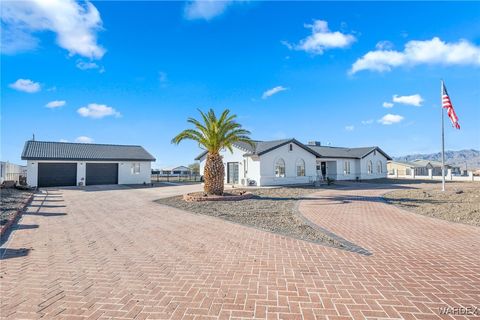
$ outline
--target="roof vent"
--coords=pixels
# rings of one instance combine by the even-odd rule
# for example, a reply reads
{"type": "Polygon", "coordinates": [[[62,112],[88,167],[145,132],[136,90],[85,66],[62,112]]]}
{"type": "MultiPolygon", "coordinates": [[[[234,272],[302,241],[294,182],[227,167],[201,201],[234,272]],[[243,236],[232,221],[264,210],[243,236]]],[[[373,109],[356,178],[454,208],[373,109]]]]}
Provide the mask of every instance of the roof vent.
{"type": "Polygon", "coordinates": [[[310,146],[321,146],[321,142],[319,141],[309,141],[308,144],[310,146]]]}

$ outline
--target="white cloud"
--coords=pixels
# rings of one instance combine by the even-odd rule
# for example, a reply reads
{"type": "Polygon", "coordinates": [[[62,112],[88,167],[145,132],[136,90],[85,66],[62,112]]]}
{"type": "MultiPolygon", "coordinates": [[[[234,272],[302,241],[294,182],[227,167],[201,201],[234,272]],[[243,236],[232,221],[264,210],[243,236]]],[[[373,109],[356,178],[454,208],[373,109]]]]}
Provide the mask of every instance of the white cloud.
{"type": "Polygon", "coordinates": [[[383,102],[382,106],[385,108],[391,108],[395,105],[393,103],[389,102],[383,102]]]}
{"type": "Polygon", "coordinates": [[[388,49],[380,49],[369,52],[355,62],[349,72],[351,74],[364,70],[368,70],[380,72],[390,71],[392,68],[402,66],[412,66],[420,64],[427,64],[431,65],[435,64],[444,65],[469,65],[480,66],[480,47],[467,41],[462,39],[457,42],[449,43],[443,41],[436,36],[430,40],[421,41],[413,40],[406,43],[403,51],[396,51],[388,49]]]}
{"type": "Polygon", "coordinates": [[[84,117],[88,117],[96,119],[99,119],[108,116],[113,116],[117,117],[121,116],[121,114],[113,108],[106,105],[96,104],[97,103],[92,103],[88,105],[89,106],[79,108],[77,111],[80,115],[84,117]]]}
{"type": "Polygon", "coordinates": [[[93,59],[100,59],[104,54],[106,50],[97,43],[97,32],[102,29],[102,21],[99,12],[93,4],[87,1],[78,3],[73,0],[26,0],[22,1],[2,1],[2,13],[1,17],[3,30],[2,41],[2,52],[13,54],[19,52],[34,49],[37,45],[38,39],[33,36],[34,32],[49,31],[56,33],[56,41],[59,46],[67,50],[72,55],[76,54],[93,59]]]}
{"type": "Polygon", "coordinates": [[[80,136],[75,139],[76,144],[77,143],[93,143],[94,141],[93,139],[87,136],[80,136]]]}
{"type": "Polygon", "coordinates": [[[375,47],[376,47],[377,50],[389,50],[393,48],[394,47],[393,43],[387,40],[385,40],[377,43],[375,47]]]}
{"type": "Polygon", "coordinates": [[[90,61],[91,62],[86,62],[82,60],[78,60],[76,64],[76,67],[81,70],[85,70],[98,69],[99,73],[104,73],[105,71],[104,67],[97,64],[97,63],[90,61]]]}
{"type": "Polygon", "coordinates": [[[64,100],[55,100],[50,102],[45,105],[48,108],[52,108],[52,109],[61,107],[65,105],[66,103],[66,101],[64,100]]]}
{"type": "Polygon", "coordinates": [[[384,125],[389,125],[401,122],[404,118],[404,117],[400,115],[391,114],[387,114],[377,121],[384,125]]]}
{"type": "Polygon", "coordinates": [[[394,101],[392,102],[398,103],[416,106],[418,107],[421,106],[424,100],[423,99],[419,94],[413,94],[415,95],[403,96],[394,95],[392,99],[394,101]]]}
{"type": "Polygon", "coordinates": [[[262,94],[262,99],[266,99],[278,93],[289,89],[282,86],[277,86],[273,88],[266,91],[262,94]]]}
{"type": "Polygon", "coordinates": [[[41,88],[40,84],[29,79],[19,79],[13,83],[9,85],[9,87],[18,91],[24,91],[22,92],[33,93],[38,92],[42,89],[41,88]]]}
{"type": "Polygon", "coordinates": [[[352,125],[347,125],[349,126],[345,126],[345,130],[348,131],[353,131],[355,127],[352,125]]]}
{"type": "Polygon", "coordinates": [[[369,119],[367,120],[363,120],[360,122],[364,125],[368,125],[373,123],[374,121],[373,119],[369,119]]]}
{"type": "Polygon", "coordinates": [[[167,84],[168,80],[168,76],[166,72],[160,71],[159,74],[159,79],[160,85],[161,87],[165,87],[167,84]]]}
{"type": "Polygon", "coordinates": [[[224,13],[227,7],[231,5],[234,2],[231,0],[220,1],[216,0],[194,0],[187,3],[184,10],[184,15],[186,19],[191,20],[200,19],[209,20],[224,13]]]}
{"type": "Polygon", "coordinates": [[[344,48],[349,46],[357,40],[353,35],[345,34],[338,31],[332,32],[329,30],[327,22],[322,20],[315,20],[313,24],[304,26],[312,30],[312,34],[299,42],[298,44],[291,44],[285,41],[281,42],[290,49],[304,51],[313,54],[323,54],[325,50],[336,48],[344,48]]]}
{"type": "Polygon", "coordinates": [[[60,139],[59,143],[60,142],[64,142],[64,143],[69,141],[65,139],[60,139]]]}

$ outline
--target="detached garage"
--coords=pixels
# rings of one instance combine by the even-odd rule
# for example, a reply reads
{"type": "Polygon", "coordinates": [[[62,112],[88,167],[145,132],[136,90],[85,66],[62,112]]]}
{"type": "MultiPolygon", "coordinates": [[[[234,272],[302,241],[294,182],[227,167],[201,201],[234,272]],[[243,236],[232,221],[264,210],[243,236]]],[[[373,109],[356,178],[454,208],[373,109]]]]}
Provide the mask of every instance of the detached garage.
{"type": "Polygon", "coordinates": [[[129,145],[94,144],[35,141],[31,140],[26,142],[22,155],[22,159],[27,161],[27,183],[32,186],[41,187],[75,186],[90,185],[121,184],[137,184],[150,183],[151,171],[151,162],[156,159],[141,146],[129,145]]]}

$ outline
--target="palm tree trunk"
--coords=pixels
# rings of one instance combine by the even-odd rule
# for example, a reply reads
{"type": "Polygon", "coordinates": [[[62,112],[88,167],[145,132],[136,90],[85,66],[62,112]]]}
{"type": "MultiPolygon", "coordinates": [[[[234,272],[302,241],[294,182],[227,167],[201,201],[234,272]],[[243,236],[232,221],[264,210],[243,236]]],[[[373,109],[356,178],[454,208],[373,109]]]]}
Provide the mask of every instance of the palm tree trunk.
{"type": "Polygon", "coordinates": [[[204,170],[204,189],[205,193],[209,194],[218,195],[222,195],[224,190],[224,169],[223,160],[219,153],[208,153],[204,170]]]}

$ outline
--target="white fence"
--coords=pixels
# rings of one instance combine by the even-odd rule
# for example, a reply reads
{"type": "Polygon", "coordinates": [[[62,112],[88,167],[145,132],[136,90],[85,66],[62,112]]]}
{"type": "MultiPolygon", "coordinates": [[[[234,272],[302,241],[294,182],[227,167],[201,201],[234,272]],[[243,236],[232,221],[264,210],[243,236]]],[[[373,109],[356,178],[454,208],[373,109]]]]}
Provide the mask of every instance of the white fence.
{"type": "MultiPolygon", "coordinates": [[[[405,172],[400,173],[398,170],[394,169],[394,171],[389,173],[387,177],[394,179],[403,179],[426,180],[432,180],[441,181],[443,176],[436,176],[432,174],[432,169],[428,169],[428,175],[416,175],[414,170],[409,170],[406,175],[405,172]]],[[[468,172],[468,176],[454,175],[450,169],[448,169],[445,176],[445,181],[461,181],[480,182],[480,176],[474,176],[472,171],[468,172]]]]}

